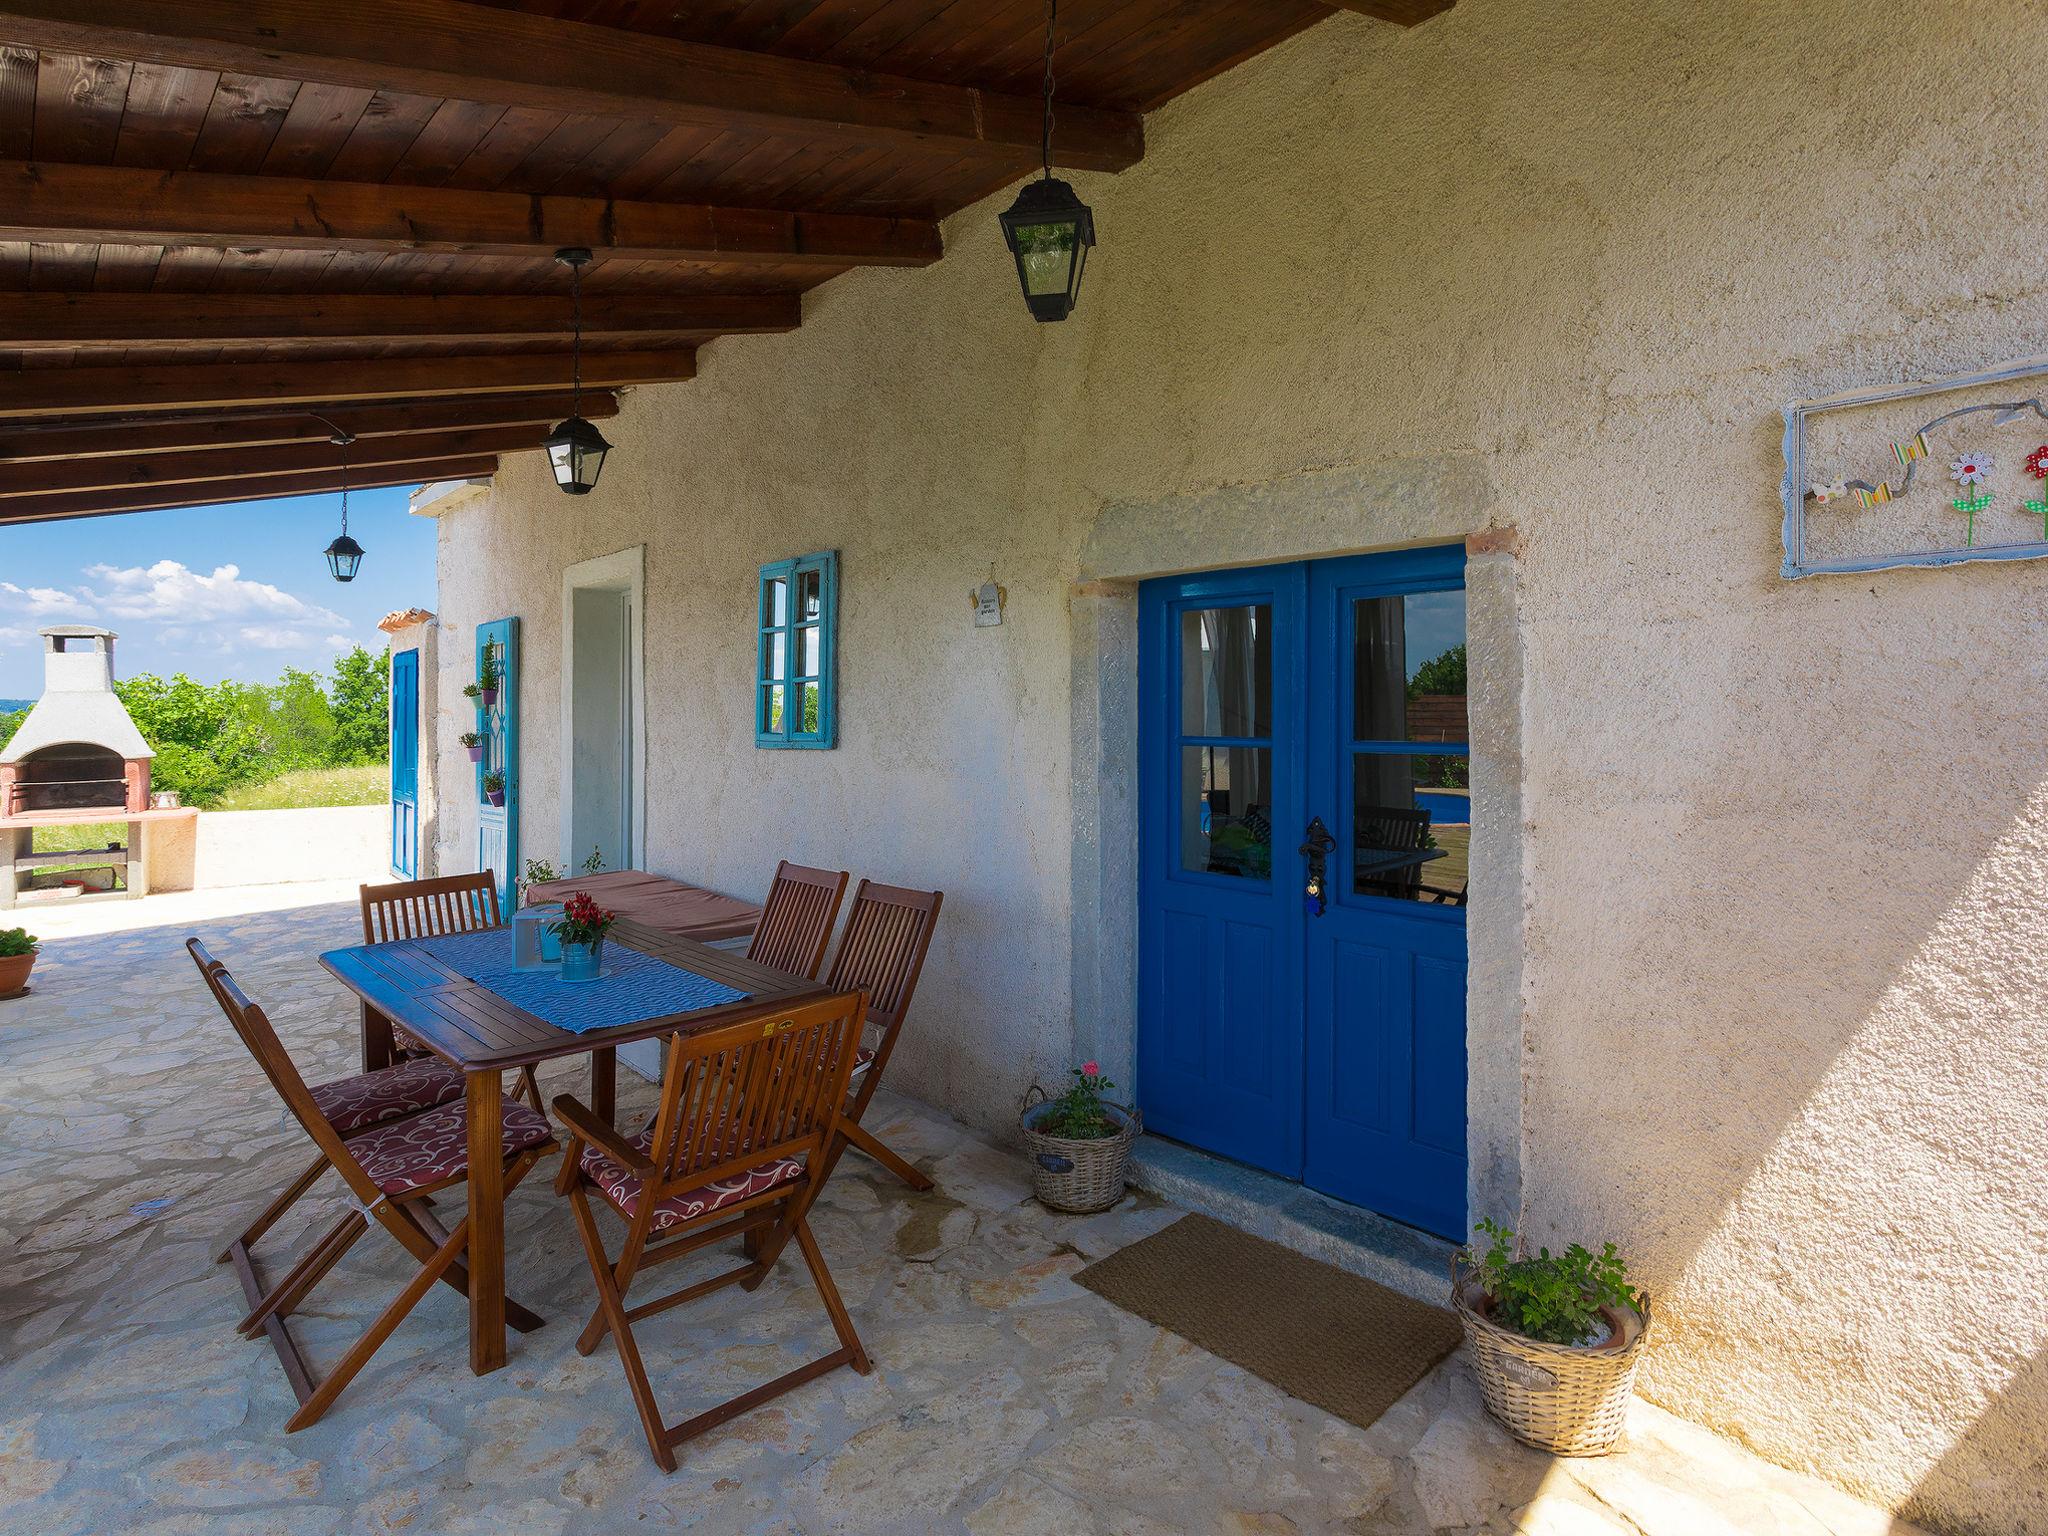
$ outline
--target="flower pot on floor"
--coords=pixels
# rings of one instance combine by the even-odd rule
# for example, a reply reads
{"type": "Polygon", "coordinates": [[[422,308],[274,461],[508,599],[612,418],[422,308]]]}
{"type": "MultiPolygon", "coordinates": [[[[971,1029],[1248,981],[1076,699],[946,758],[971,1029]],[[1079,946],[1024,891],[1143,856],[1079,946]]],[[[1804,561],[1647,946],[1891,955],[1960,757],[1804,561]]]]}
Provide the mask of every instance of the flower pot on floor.
{"type": "Polygon", "coordinates": [[[578,943],[563,941],[560,947],[560,979],[566,982],[593,981],[600,975],[602,967],[602,938],[592,943],[578,943]]]}
{"type": "Polygon", "coordinates": [[[1583,1456],[1607,1454],[1620,1436],[1650,1326],[1650,1304],[1644,1294],[1640,1312],[1622,1308],[1601,1308],[1611,1333],[1606,1340],[1582,1345],[1560,1345],[1531,1339],[1494,1321],[1492,1299],[1470,1274],[1454,1275],[1453,1300],[1464,1325],[1487,1410],[1520,1441],[1556,1456],[1583,1456]]]}
{"type": "Polygon", "coordinates": [[[1102,1110],[1121,1127],[1116,1136],[1094,1139],[1076,1139],[1046,1135],[1035,1127],[1054,1107],[1041,1088],[1033,1087],[1038,1101],[1028,1101],[1020,1119],[1036,1197],[1049,1208],[1072,1213],[1091,1213],[1109,1209],[1123,1198],[1130,1147],[1142,1127],[1136,1110],[1105,1103],[1102,1110]]]}
{"type": "Polygon", "coordinates": [[[26,989],[37,954],[33,950],[25,954],[9,956],[0,956],[0,998],[26,989]]]}

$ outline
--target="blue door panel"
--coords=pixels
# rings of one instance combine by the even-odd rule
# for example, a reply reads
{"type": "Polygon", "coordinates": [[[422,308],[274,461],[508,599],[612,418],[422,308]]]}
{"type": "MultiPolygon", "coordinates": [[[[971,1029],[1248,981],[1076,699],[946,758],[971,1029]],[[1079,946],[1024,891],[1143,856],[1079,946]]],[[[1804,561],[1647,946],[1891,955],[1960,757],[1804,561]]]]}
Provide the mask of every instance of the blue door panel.
{"type": "Polygon", "coordinates": [[[500,679],[496,699],[488,709],[479,704],[477,729],[483,738],[484,753],[474,770],[478,814],[478,870],[494,872],[502,909],[509,915],[515,903],[518,848],[519,743],[518,704],[520,669],[518,618],[509,617],[477,626],[475,641],[475,677],[481,680],[488,655],[500,679]],[[484,796],[483,776],[494,771],[504,775],[505,804],[493,807],[484,796]]]}
{"type": "MultiPolygon", "coordinates": [[[[1360,892],[1386,888],[1387,878],[1354,861],[1384,856],[1383,824],[1415,815],[1383,810],[1385,789],[1407,796],[1412,757],[1463,755],[1464,744],[1439,744],[1433,755],[1352,740],[1358,615],[1392,610],[1364,599],[1461,590],[1463,549],[1430,549],[1147,582],[1140,590],[1141,814],[1138,1100],[1152,1129],[1451,1237],[1465,1234],[1465,938],[1463,905],[1360,892]],[[1205,704],[1220,677],[1258,676],[1266,666],[1270,718],[1223,720],[1205,704]],[[1305,864],[1297,848],[1313,815],[1335,836],[1323,911],[1304,903],[1305,864]],[[1359,770],[1369,825],[1357,827],[1354,755],[1377,750],[1379,765],[1359,770]],[[1269,616],[1247,650],[1247,606],[1269,616]],[[1210,775],[1197,785],[1182,780],[1206,763],[1210,775]]],[[[1417,788],[1414,807],[1445,826],[1470,800],[1417,788]]]]}
{"type": "Polygon", "coordinates": [[[391,870],[403,879],[417,878],[418,868],[419,653],[416,648],[394,653],[390,659],[390,732],[391,870]]]}

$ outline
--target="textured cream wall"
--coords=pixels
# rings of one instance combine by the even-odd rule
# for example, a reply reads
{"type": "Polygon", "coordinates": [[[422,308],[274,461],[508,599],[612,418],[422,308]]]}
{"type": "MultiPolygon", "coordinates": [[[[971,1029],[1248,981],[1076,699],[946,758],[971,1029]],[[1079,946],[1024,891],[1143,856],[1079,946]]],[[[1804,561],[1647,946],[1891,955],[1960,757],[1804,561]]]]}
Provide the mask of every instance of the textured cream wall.
{"type": "Polygon", "coordinates": [[[779,855],[948,890],[948,912],[894,1081],[983,1122],[1000,1120],[1028,1078],[1060,1071],[1069,1043],[1070,585],[1077,578],[1367,548],[1496,521],[1518,525],[1525,825],[1522,1160],[1527,1226],[1544,1239],[1614,1237],[1657,1291],[1661,1337],[1643,1387],[1667,1405],[1955,1531],[2048,1532],[2048,756],[2048,568],[2026,564],[1783,584],[1777,575],[1778,405],[1856,384],[1973,369],[2042,349],[2048,320],[2034,146],[2047,126],[2048,12],[1975,0],[1912,11],[1841,0],[1788,5],[1469,0],[1410,34],[1342,15],[1154,115],[1145,164],[1119,178],[1079,177],[1103,233],[1079,316],[1061,328],[1024,322],[987,205],[953,219],[939,268],[849,275],[810,298],[799,334],[709,347],[697,382],[633,397],[601,493],[567,503],[529,458],[509,462],[492,501],[443,522],[441,607],[456,622],[525,615],[526,828],[553,828],[560,567],[643,540],[648,544],[650,863],[754,895],[779,855]],[[843,551],[841,750],[756,753],[746,723],[753,571],[760,561],[829,546],[843,551]],[[1003,628],[973,631],[964,595],[993,562],[1011,597],[1003,628]]]}

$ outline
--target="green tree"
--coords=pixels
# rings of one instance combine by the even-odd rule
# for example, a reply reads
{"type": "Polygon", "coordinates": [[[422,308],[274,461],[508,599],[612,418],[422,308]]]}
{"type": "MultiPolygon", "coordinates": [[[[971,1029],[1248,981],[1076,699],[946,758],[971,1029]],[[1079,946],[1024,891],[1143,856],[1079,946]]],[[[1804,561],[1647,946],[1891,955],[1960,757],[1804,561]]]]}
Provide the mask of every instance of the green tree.
{"type": "Polygon", "coordinates": [[[359,645],[336,658],[331,698],[335,728],[331,751],[333,764],[341,766],[385,761],[388,752],[389,664],[386,655],[374,654],[359,645]]]}
{"type": "Polygon", "coordinates": [[[1466,695],[1467,688],[1466,645],[1460,643],[1422,664],[1407,685],[1407,696],[1411,699],[1424,695],[1466,695]]]}
{"type": "Polygon", "coordinates": [[[27,711],[0,712],[0,748],[4,748],[26,718],[27,711]]]}

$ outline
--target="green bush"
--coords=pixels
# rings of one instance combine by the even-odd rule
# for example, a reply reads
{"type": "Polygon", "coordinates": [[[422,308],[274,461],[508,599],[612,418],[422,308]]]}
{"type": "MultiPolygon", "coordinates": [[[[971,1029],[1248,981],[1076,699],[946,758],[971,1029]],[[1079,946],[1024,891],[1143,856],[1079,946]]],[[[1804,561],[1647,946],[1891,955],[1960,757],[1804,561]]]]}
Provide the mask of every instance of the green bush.
{"type": "Polygon", "coordinates": [[[1637,1291],[1626,1283],[1626,1267],[1610,1241],[1597,1256],[1576,1242],[1558,1257],[1543,1247],[1535,1257],[1520,1256],[1515,1233],[1486,1218],[1475,1228],[1492,1240],[1483,1257],[1467,1249],[1459,1258],[1470,1265],[1493,1304],[1495,1321],[1531,1339],[1561,1345],[1577,1345],[1594,1337],[1601,1324],[1600,1307],[1640,1310],[1637,1291]]]}

